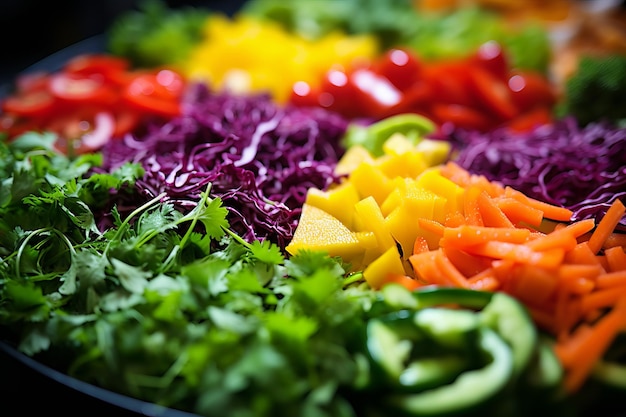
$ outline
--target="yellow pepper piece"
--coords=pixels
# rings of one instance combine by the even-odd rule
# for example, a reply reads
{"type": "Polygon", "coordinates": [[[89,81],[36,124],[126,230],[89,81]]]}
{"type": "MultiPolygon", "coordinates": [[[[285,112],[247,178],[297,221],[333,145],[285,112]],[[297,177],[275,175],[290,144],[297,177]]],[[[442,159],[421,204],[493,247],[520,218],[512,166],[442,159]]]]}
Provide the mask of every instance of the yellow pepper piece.
{"type": "Polygon", "coordinates": [[[381,253],[391,246],[396,245],[390,233],[385,224],[385,220],[378,204],[372,196],[369,196],[356,203],[354,207],[356,220],[355,223],[359,225],[359,229],[365,231],[372,231],[376,237],[381,253]]]}
{"type": "Polygon", "coordinates": [[[368,265],[363,272],[364,280],[373,288],[379,288],[385,282],[388,275],[391,274],[404,274],[406,273],[399,253],[395,245],[385,251],[383,254],[368,265]]]}
{"type": "Polygon", "coordinates": [[[353,170],[349,178],[349,182],[353,183],[359,194],[362,198],[369,196],[373,196],[376,201],[379,205],[384,201],[392,190],[392,186],[393,182],[376,166],[369,163],[362,163],[353,170]]]}
{"type": "Polygon", "coordinates": [[[353,229],[354,207],[360,199],[357,190],[351,182],[347,181],[331,189],[324,191],[314,188],[308,190],[305,203],[321,209],[336,217],[339,221],[347,227],[353,229]]]}
{"type": "Polygon", "coordinates": [[[442,176],[436,168],[432,168],[423,172],[416,180],[416,184],[446,199],[446,204],[444,213],[435,213],[435,220],[441,221],[445,221],[445,216],[457,212],[463,212],[463,201],[464,189],[450,180],[442,176]]]}
{"type": "Polygon", "coordinates": [[[332,33],[316,40],[310,40],[290,33],[277,23],[244,15],[239,15],[232,18],[215,13],[207,19],[204,32],[204,39],[197,44],[186,61],[180,64],[180,70],[190,79],[208,82],[211,87],[217,90],[225,89],[235,93],[268,92],[279,103],[285,103],[289,98],[293,85],[299,81],[303,81],[314,87],[319,85],[325,72],[335,65],[348,68],[357,60],[372,60],[376,55],[379,48],[376,39],[370,35],[350,36],[338,33],[332,33]]]}
{"type": "Polygon", "coordinates": [[[291,241],[286,247],[287,252],[293,255],[301,250],[322,251],[326,252],[331,256],[339,256],[349,262],[362,255],[366,249],[377,245],[376,238],[372,232],[351,232],[340,220],[323,210],[304,203],[299,223],[291,241]]]}

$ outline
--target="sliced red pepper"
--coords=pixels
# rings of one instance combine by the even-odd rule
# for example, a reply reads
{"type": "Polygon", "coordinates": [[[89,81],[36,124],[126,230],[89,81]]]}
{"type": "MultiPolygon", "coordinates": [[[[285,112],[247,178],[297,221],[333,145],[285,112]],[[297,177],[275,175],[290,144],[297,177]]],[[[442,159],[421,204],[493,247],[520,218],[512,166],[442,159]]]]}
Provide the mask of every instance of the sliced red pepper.
{"type": "Polygon", "coordinates": [[[181,110],[180,104],[180,100],[184,87],[184,82],[181,76],[174,71],[166,70],[161,70],[156,73],[147,73],[136,76],[126,87],[123,93],[123,97],[126,102],[133,107],[139,110],[165,117],[173,117],[179,115],[181,110]]]}
{"type": "Polygon", "coordinates": [[[509,88],[507,84],[486,70],[479,68],[468,68],[468,73],[470,80],[470,85],[475,95],[483,105],[485,109],[489,111],[503,120],[509,120],[515,117],[520,112],[513,102],[509,88]]]}
{"type": "Polygon", "coordinates": [[[113,105],[117,101],[118,93],[112,89],[110,85],[106,83],[104,77],[99,74],[95,74],[87,76],[78,74],[73,74],[61,72],[52,76],[49,81],[49,89],[53,96],[61,100],[86,104],[95,103],[109,105],[113,105]]]}
{"type": "Polygon", "coordinates": [[[379,74],[385,77],[396,87],[402,92],[412,87],[421,77],[422,64],[414,53],[404,49],[397,48],[388,50],[375,65],[375,71],[379,74]]]}
{"type": "Polygon", "coordinates": [[[552,106],[557,102],[557,96],[555,88],[551,85],[547,78],[540,74],[528,71],[517,71],[512,73],[508,79],[508,86],[511,93],[512,100],[519,109],[523,111],[530,109],[539,105],[552,106]]]}
{"type": "Polygon", "coordinates": [[[66,63],[63,70],[67,74],[74,74],[84,76],[89,76],[97,74],[102,75],[108,81],[119,81],[121,76],[128,72],[130,65],[129,61],[123,58],[104,54],[84,54],[73,58],[66,63]]]}
{"type": "Polygon", "coordinates": [[[53,110],[55,99],[52,94],[45,90],[34,90],[7,97],[2,103],[2,108],[3,112],[13,114],[20,117],[37,117],[47,115],[53,110]]]}
{"type": "Polygon", "coordinates": [[[402,94],[387,78],[367,69],[358,69],[350,74],[350,81],[356,89],[355,105],[360,105],[363,116],[378,118],[388,113],[389,109],[398,105],[402,99],[402,94]]]}
{"type": "Polygon", "coordinates": [[[553,120],[552,113],[549,107],[541,105],[537,107],[519,115],[507,123],[507,127],[513,131],[522,132],[526,132],[543,125],[550,124],[553,120]]]}
{"type": "Polygon", "coordinates": [[[470,89],[470,82],[467,62],[444,62],[429,65],[425,70],[424,74],[427,83],[431,86],[433,98],[436,102],[441,102],[451,104],[457,104],[469,107],[475,107],[478,102],[470,89]]]}
{"type": "Polygon", "coordinates": [[[495,41],[489,41],[482,44],[473,55],[470,56],[468,63],[469,65],[479,67],[487,71],[502,81],[506,81],[508,78],[510,67],[508,60],[503,49],[499,43],[495,41]]]}
{"type": "Polygon", "coordinates": [[[457,104],[451,104],[437,103],[432,106],[432,113],[436,120],[439,124],[450,123],[458,127],[468,129],[473,129],[481,131],[485,131],[492,127],[493,123],[488,116],[481,112],[470,107],[457,104]]]}

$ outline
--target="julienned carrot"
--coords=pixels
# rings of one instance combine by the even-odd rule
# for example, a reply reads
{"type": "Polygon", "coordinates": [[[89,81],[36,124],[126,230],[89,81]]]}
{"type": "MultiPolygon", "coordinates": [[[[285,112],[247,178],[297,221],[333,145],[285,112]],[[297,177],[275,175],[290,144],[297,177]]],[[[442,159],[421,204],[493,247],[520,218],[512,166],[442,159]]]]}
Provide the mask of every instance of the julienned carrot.
{"type": "Polygon", "coordinates": [[[497,203],[485,192],[481,192],[477,198],[477,203],[485,226],[500,227],[506,227],[511,228],[515,227],[513,223],[497,205],[497,203]]]}
{"type": "Polygon", "coordinates": [[[537,325],[555,337],[555,349],[566,370],[565,388],[571,392],[577,390],[588,376],[594,363],[602,356],[616,334],[626,328],[626,238],[614,229],[626,211],[621,201],[616,200],[599,223],[592,219],[570,222],[572,211],[532,199],[509,187],[504,188],[495,183],[490,183],[483,177],[471,175],[453,163],[449,163],[439,169],[441,174],[465,190],[462,205],[456,207],[454,212],[437,214],[445,219],[444,224],[430,219],[417,219],[421,229],[440,237],[437,248],[416,240],[413,254],[408,257],[419,285],[459,286],[467,288],[506,292],[524,303],[537,325]]]}
{"type": "MultiPolygon", "coordinates": [[[[622,331],[626,325],[626,295],[622,295],[617,301],[611,311],[607,314],[599,319],[590,329],[579,334],[574,334],[570,340],[564,342],[566,347],[569,342],[574,345],[569,353],[570,357],[566,367],[567,372],[565,376],[564,384],[565,388],[568,392],[575,392],[582,386],[591,371],[593,367],[602,356],[620,331],[622,331]]],[[[557,356],[559,352],[557,349],[557,356]]]]}
{"type": "Polygon", "coordinates": [[[609,268],[609,270],[614,272],[617,271],[626,270],[626,253],[622,246],[614,246],[604,250],[605,257],[606,257],[609,268]]]}
{"type": "Polygon", "coordinates": [[[526,204],[513,198],[500,198],[496,201],[498,206],[513,224],[520,224],[518,225],[526,224],[535,227],[539,227],[544,217],[544,215],[542,211],[526,204]]]}
{"type": "Polygon", "coordinates": [[[480,211],[477,201],[477,198],[483,189],[474,185],[470,185],[472,186],[467,187],[464,193],[463,206],[465,219],[467,225],[482,226],[484,225],[480,211]]]}
{"type": "Polygon", "coordinates": [[[528,243],[528,246],[536,250],[543,250],[551,248],[560,247],[567,249],[573,249],[578,242],[577,239],[594,228],[596,222],[592,219],[585,219],[569,225],[555,229],[553,232],[544,235],[533,240],[528,243]]]}
{"type": "Polygon", "coordinates": [[[520,228],[490,227],[470,225],[462,225],[454,228],[446,227],[443,232],[443,239],[456,247],[462,248],[481,243],[485,243],[493,240],[511,243],[524,243],[530,238],[531,230],[520,228]]]}
{"type": "Polygon", "coordinates": [[[427,240],[422,236],[417,236],[414,242],[413,249],[413,253],[415,254],[429,251],[429,248],[427,240]]]}
{"type": "Polygon", "coordinates": [[[519,191],[507,186],[504,190],[504,195],[515,199],[542,212],[544,218],[553,220],[566,222],[570,220],[573,214],[571,210],[565,208],[550,204],[528,197],[519,191]]]}
{"type": "Polygon", "coordinates": [[[615,270],[617,271],[605,273],[601,276],[597,277],[596,282],[597,287],[601,289],[622,286],[626,286],[626,270],[615,270]]]}
{"type": "Polygon", "coordinates": [[[596,227],[588,241],[589,248],[595,253],[598,253],[607,239],[614,231],[617,225],[626,212],[626,208],[622,202],[618,199],[616,199],[609,208],[596,227]]]}

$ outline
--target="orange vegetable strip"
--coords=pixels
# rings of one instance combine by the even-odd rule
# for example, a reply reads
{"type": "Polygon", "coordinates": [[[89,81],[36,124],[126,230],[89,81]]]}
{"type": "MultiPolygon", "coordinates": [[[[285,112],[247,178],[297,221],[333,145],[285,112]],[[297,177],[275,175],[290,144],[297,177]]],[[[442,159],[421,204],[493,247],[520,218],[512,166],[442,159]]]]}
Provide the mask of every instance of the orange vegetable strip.
{"type": "Polygon", "coordinates": [[[471,186],[466,188],[464,193],[463,206],[464,214],[467,225],[483,226],[483,222],[477,200],[480,193],[481,193],[482,189],[477,186],[471,186]]]}
{"type": "Polygon", "coordinates": [[[385,280],[383,286],[387,284],[394,283],[401,285],[411,291],[423,286],[420,282],[406,275],[399,274],[393,273],[388,273],[385,280]]]}
{"type": "Polygon", "coordinates": [[[454,228],[446,228],[443,233],[443,238],[452,245],[459,247],[466,247],[495,240],[512,243],[524,243],[530,238],[530,231],[527,229],[519,228],[489,227],[481,226],[464,225],[454,228]]]}
{"type": "Polygon", "coordinates": [[[558,343],[554,345],[554,351],[558,357],[562,365],[567,368],[575,365],[576,353],[580,348],[581,343],[592,333],[592,326],[586,323],[584,323],[578,326],[573,334],[557,341],[558,343]]]}
{"type": "Polygon", "coordinates": [[[555,293],[558,287],[558,279],[554,276],[553,271],[528,265],[520,265],[517,269],[517,275],[515,281],[512,285],[511,290],[515,296],[527,303],[538,305],[545,305],[555,293]]]}
{"type": "Polygon", "coordinates": [[[497,200],[497,205],[509,219],[514,224],[522,224],[524,223],[535,227],[539,227],[543,218],[543,212],[540,210],[527,205],[513,198],[501,198],[497,200]]]}
{"type": "Polygon", "coordinates": [[[592,280],[588,278],[582,277],[577,277],[562,283],[561,289],[566,292],[579,295],[588,294],[592,292],[596,287],[596,283],[592,280]]]}
{"type": "Polygon", "coordinates": [[[616,246],[605,249],[604,252],[610,271],[621,271],[626,270],[626,253],[621,246],[616,246]]]}
{"type": "Polygon", "coordinates": [[[488,268],[472,276],[468,277],[467,281],[470,289],[481,291],[497,291],[500,287],[500,282],[494,275],[492,268],[488,268]]]}
{"type": "Polygon", "coordinates": [[[458,227],[458,226],[466,224],[466,220],[462,213],[455,211],[454,213],[450,213],[446,216],[445,223],[444,227],[458,227]]]}
{"type": "Polygon", "coordinates": [[[573,249],[577,243],[577,238],[592,230],[595,225],[595,221],[592,219],[588,219],[573,223],[564,227],[559,228],[549,233],[528,242],[526,245],[535,250],[543,250],[557,247],[561,247],[567,250],[573,249]]]}
{"type": "Polygon", "coordinates": [[[602,275],[597,278],[596,283],[598,287],[602,289],[620,286],[626,286],[626,270],[622,270],[620,271],[610,272],[602,275]]]}
{"type": "Polygon", "coordinates": [[[430,251],[427,240],[422,236],[417,236],[414,243],[413,248],[413,254],[415,254],[430,251]]]}
{"type": "Polygon", "coordinates": [[[606,250],[608,248],[619,247],[626,247],[626,233],[616,232],[614,232],[608,236],[603,246],[606,250]]]}
{"type": "Polygon", "coordinates": [[[507,186],[505,189],[505,196],[513,198],[529,206],[539,210],[543,213],[543,217],[549,219],[559,221],[570,221],[573,213],[571,210],[555,205],[531,198],[519,191],[507,186]]]}
{"type": "Polygon", "coordinates": [[[615,308],[592,326],[591,331],[585,333],[575,348],[572,354],[575,358],[574,365],[570,366],[565,375],[564,384],[566,391],[572,393],[577,391],[582,385],[592,370],[594,366],[604,353],[619,332],[623,330],[626,325],[626,294],[617,301],[615,308]]]}
{"type": "Polygon", "coordinates": [[[445,228],[445,226],[438,222],[434,220],[423,218],[419,218],[418,221],[419,226],[424,230],[432,233],[438,236],[443,236],[445,228]]]}
{"type": "Polygon", "coordinates": [[[439,251],[437,250],[430,251],[411,255],[409,259],[417,278],[428,284],[443,284],[440,272],[437,270],[434,259],[436,255],[439,251]]]}
{"type": "Polygon", "coordinates": [[[506,216],[491,197],[485,192],[481,192],[477,198],[477,203],[485,226],[513,228],[513,224],[506,216]]]}
{"type": "Polygon", "coordinates": [[[626,285],[620,285],[598,290],[586,295],[582,296],[581,301],[581,310],[583,314],[596,309],[610,307],[621,297],[626,296],[626,285]]]}
{"type": "Polygon", "coordinates": [[[497,259],[502,259],[514,261],[519,263],[532,265],[542,267],[554,268],[560,265],[563,260],[565,251],[557,248],[544,251],[534,251],[523,244],[519,244],[496,241],[491,241],[473,246],[471,252],[475,254],[489,257],[497,259]]]}
{"type": "Polygon", "coordinates": [[[600,265],[596,263],[594,264],[567,264],[567,263],[560,266],[557,272],[559,279],[564,281],[581,277],[589,279],[595,279],[599,276],[605,272],[604,268],[600,265]]]}
{"type": "Polygon", "coordinates": [[[588,244],[593,253],[598,253],[607,239],[613,232],[619,222],[626,212],[626,208],[620,199],[616,199],[611,205],[596,227],[589,239],[588,244]]]}
{"type": "Polygon", "coordinates": [[[448,246],[442,239],[442,249],[447,257],[463,275],[467,277],[472,276],[488,268],[489,268],[491,262],[486,258],[473,255],[453,246],[448,246]]]}
{"type": "Polygon", "coordinates": [[[437,252],[434,260],[436,265],[439,270],[447,280],[454,286],[462,288],[469,288],[466,277],[455,267],[442,250],[437,252]]]}
{"type": "Polygon", "coordinates": [[[565,256],[565,260],[567,263],[580,264],[593,264],[602,265],[598,257],[592,251],[589,247],[587,242],[581,242],[572,249],[568,251],[565,256]]]}

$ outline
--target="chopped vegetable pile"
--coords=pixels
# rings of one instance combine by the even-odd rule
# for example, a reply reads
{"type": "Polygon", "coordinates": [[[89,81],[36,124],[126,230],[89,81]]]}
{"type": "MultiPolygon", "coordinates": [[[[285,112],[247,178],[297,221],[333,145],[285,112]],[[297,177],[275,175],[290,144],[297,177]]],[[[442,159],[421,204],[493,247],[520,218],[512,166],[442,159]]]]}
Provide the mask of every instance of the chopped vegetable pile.
{"type": "Polygon", "coordinates": [[[515,20],[482,3],[355,0],[251,0],[232,18],[203,7],[176,9],[152,0],[118,19],[106,34],[107,50],[74,57],[55,71],[18,74],[13,90],[0,103],[0,342],[66,374],[114,392],[206,417],[285,416],[343,417],[500,415],[613,416],[626,411],[622,398],[626,389],[626,114],[623,103],[625,55],[600,51],[577,61],[577,70],[563,80],[553,70],[564,58],[553,25],[520,12],[515,20]]]}

